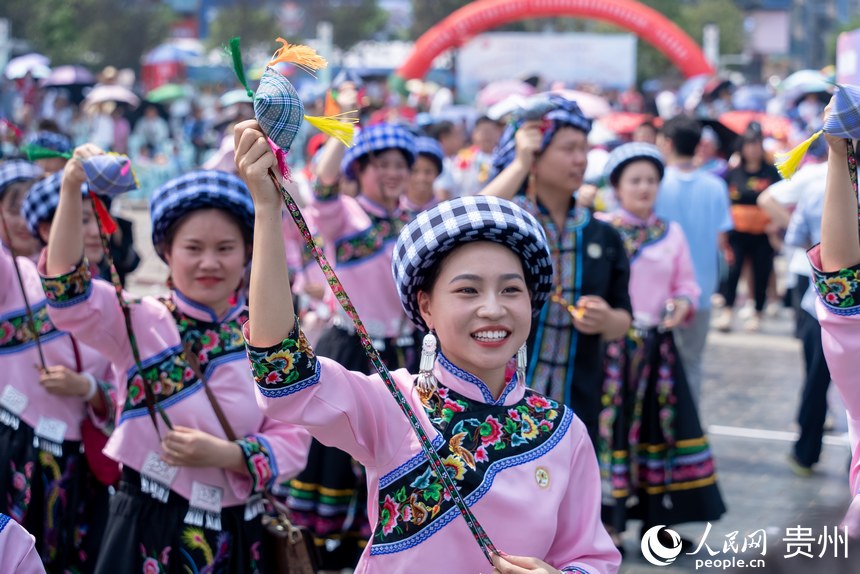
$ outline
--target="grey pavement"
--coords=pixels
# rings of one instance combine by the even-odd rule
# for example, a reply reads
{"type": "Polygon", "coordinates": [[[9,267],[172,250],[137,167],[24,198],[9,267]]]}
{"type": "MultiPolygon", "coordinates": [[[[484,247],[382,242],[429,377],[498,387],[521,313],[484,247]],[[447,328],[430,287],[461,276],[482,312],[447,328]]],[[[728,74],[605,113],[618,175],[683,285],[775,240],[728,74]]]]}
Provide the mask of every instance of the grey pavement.
{"type": "MultiPolygon", "coordinates": [[[[705,567],[695,570],[695,558],[731,559],[733,551],[722,552],[726,536],[737,530],[739,546],[746,536],[763,528],[767,534],[766,562],[785,561],[786,572],[800,572],[819,567],[818,544],[814,548],[815,559],[799,556],[787,559],[787,527],[817,528],[812,533],[817,538],[825,525],[836,526],[848,502],[847,467],[850,455],[844,431],[826,434],[822,458],[811,478],[799,478],[793,474],[786,461],[796,430],[795,418],[802,382],[802,359],[800,343],[792,337],[793,321],[790,310],[783,309],[779,317],[764,319],[761,333],[751,334],[740,331],[741,319],[735,319],[739,330],[726,334],[711,330],[708,341],[700,415],[715,455],[719,485],[729,511],[720,521],[714,522],[706,542],[717,554],[711,557],[704,548],[694,556],[681,555],[669,566],[651,566],[640,552],[639,524],[633,521],[625,534],[626,556],[621,569],[621,574],[715,572],[724,570],[705,567]]],[[[135,223],[136,246],[142,258],[141,268],[129,277],[130,290],[139,295],[164,293],[167,268],[154,254],[149,241],[149,218],[145,202],[125,201],[116,207],[135,223]]],[[[693,523],[673,527],[679,534],[699,545],[706,524],[693,523]]],[[[838,406],[834,413],[837,431],[843,429],[838,406]]]]}

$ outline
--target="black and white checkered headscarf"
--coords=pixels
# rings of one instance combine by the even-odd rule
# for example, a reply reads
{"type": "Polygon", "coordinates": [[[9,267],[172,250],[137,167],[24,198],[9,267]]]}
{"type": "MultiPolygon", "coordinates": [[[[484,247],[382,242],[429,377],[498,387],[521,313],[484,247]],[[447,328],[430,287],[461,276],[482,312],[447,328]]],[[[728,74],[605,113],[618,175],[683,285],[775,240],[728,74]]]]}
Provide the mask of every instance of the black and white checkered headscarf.
{"type": "Polygon", "coordinates": [[[354,170],[354,162],[367,155],[381,152],[388,149],[397,149],[403,153],[410,168],[414,163],[416,152],[415,137],[405,128],[398,125],[382,123],[369,126],[362,129],[356,138],[352,147],[347,149],[341,163],[341,171],[348,179],[353,180],[357,179],[357,175],[354,170]]]}
{"type": "MultiPolygon", "coordinates": [[[[52,221],[59,204],[61,187],[63,175],[63,171],[59,171],[33,184],[27,194],[22,204],[21,211],[30,232],[35,238],[40,238],[38,227],[41,222],[48,222],[52,221]]],[[[87,196],[87,183],[81,186],[82,195],[87,196]]]]}
{"type": "Polygon", "coordinates": [[[658,148],[654,145],[642,142],[631,142],[620,146],[614,149],[610,154],[604,169],[604,173],[611,185],[616,186],[625,167],[634,161],[645,160],[652,162],[658,170],[659,178],[661,181],[664,173],[664,159],[658,148]]]}
{"type": "Polygon", "coordinates": [[[254,220],[254,206],[249,192],[243,180],[233,174],[212,170],[197,170],[175,178],[167,182],[155,190],[150,201],[150,210],[152,225],[152,241],[160,258],[165,259],[161,250],[163,241],[172,225],[189,212],[206,208],[220,208],[236,216],[248,230],[253,230],[254,220]]]}
{"type": "Polygon", "coordinates": [[[9,161],[0,162],[0,197],[2,197],[8,187],[13,184],[23,181],[33,180],[37,179],[43,175],[43,170],[38,166],[30,162],[23,160],[14,159],[9,161]]]}
{"type": "Polygon", "coordinates": [[[32,134],[27,138],[26,143],[61,153],[67,153],[71,152],[73,148],[71,139],[67,136],[60,133],[45,130],[41,130],[32,134]]]}
{"type": "Polygon", "coordinates": [[[544,230],[534,217],[510,201],[490,196],[472,196],[446,201],[420,214],[401,231],[393,253],[392,269],[403,307],[408,317],[421,329],[428,329],[418,311],[417,294],[432,266],[458,245],[475,241],[491,241],[510,248],[522,261],[531,295],[533,313],[538,313],[548,297],[551,289],[553,270],[551,257],[544,230]]]}

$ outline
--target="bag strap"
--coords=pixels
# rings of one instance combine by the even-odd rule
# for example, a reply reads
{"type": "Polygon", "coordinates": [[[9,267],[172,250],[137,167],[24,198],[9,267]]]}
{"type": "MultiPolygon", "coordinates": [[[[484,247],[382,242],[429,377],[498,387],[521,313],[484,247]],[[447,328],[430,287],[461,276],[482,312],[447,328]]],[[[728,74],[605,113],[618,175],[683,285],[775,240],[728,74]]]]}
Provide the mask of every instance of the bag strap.
{"type": "Polygon", "coordinates": [[[81,355],[78,343],[77,342],[73,335],[69,334],[70,341],[72,346],[75,362],[75,369],[77,373],[83,372],[83,367],[81,355]]]}
{"type": "Polygon", "coordinates": [[[217,399],[211,389],[208,385],[206,376],[201,367],[198,355],[194,350],[192,341],[186,341],[184,344],[184,360],[194,373],[197,378],[201,381],[206,395],[225,434],[230,441],[236,441],[238,437],[235,433],[217,399]]]}

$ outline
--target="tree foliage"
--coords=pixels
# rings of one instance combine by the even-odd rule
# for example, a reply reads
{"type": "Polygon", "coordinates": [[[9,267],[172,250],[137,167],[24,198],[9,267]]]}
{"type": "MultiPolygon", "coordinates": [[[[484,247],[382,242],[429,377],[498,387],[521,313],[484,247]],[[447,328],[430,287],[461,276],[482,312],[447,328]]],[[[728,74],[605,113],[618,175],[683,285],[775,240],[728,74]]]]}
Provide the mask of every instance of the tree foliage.
{"type": "Polygon", "coordinates": [[[388,12],[379,6],[377,0],[319,0],[312,3],[311,9],[315,21],[327,21],[331,23],[333,28],[333,43],[346,51],[360,41],[372,39],[380,34],[388,20],[388,12]]]}
{"type": "Polygon", "coordinates": [[[168,35],[173,15],[165,5],[142,2],[118,2],[111,0],[3,0],[0,4],[0,17],[10,20],[12,37],[26,40],[34,50],[49,56],[53,65],[70,64],[84,64],[95,69],[107,65],[119,67],[137,67],[144,52],[162,42],[168,35]]]}
{"type": "Polygon", "coordinates": [[[226,46],[231,38],[238,36],[242,38],[242,47],[243,51],[253,47],[267,46],[266,51],[273,51],[277,45],[274,39],[284,35],[281,31],[276,15],[264,1],[258,0],[238,0],[234,5],[220,8],[209,26],[206,42],[210,49],[226,46]]]}

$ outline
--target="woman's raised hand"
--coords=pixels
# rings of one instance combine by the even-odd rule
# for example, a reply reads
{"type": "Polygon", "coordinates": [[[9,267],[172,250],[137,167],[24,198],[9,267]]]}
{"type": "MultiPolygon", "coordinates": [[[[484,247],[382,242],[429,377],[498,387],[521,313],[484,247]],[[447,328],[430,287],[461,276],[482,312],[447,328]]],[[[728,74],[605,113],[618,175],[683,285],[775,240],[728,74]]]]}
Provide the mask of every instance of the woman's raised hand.
{"type": "Polygon", "coordinates": [[[256,120],[249,120],[237,124],[234,128],[235,150],[235,163],[240,177],[246,182],[256,207],[266,206],[279,208],[281,199],[278,191],[269,174],[270,169],[277,173],[277,160],[269,145],[266,137],[256,120]]]}

